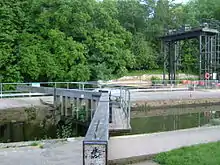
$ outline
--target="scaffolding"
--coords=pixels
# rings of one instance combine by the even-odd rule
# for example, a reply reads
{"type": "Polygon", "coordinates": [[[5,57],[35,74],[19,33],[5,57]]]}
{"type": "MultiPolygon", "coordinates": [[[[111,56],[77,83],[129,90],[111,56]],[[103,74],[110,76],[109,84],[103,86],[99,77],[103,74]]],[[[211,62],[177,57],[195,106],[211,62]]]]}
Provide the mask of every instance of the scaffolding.
{"type": "Polygon", "coordinates": [[[208,23],[202,23],[199,27],[195,28],[191,28],[190,26],[186,26],[182,27],[178,30],[169,30],[167,34],[161,37],[161,52],[164,58],[164,64],[163,79],[166,80],[166,73],[168,70],[168,79],[172,84],[172,80],[177,80],[177,72],[181,66],[181,62],[183,57],[183,53],[181,43],[181,41],[184,41],[192,39],[196,39],[198,42],[198,52],[195,56],[197,60],[198,67],[200,80],[210,79],[211,80],[215,80],[220,78],[220,33],[219,35],[220,27],[220,23],[215,22],[211,21],[208,23]]]}

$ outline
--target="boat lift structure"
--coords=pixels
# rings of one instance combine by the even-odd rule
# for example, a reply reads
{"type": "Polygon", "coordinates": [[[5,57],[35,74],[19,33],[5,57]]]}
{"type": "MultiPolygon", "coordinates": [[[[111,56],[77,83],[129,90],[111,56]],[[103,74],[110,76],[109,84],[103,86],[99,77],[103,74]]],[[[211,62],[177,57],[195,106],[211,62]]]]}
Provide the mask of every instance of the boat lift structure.
{"type": "MultiPolygon", "coordinates": [[[[220,29],[220,22],[214,21],[206,21],[206,23],[202,23],[199,27],[193,28],[186,25],[182,27],[178,30],[169,30],[165,35],[161,37],[161,52],[164,58],[164,63],[163,80],[166,80],[166,71],[168,71],[168,80],[173,81],[171,80],[176,80],[177,72],[181,64],[181,60],[184,54],[181,51],[181,41],[193,39],[197,39],[199,44],[198,46],[199,52],[196,56],[198,60],[199,76],[201,80],[215,80],[220,78],[220,33],[219,35],[220,29]]],[[[170,83],[174,83],[174,81],[170,83]]]]}

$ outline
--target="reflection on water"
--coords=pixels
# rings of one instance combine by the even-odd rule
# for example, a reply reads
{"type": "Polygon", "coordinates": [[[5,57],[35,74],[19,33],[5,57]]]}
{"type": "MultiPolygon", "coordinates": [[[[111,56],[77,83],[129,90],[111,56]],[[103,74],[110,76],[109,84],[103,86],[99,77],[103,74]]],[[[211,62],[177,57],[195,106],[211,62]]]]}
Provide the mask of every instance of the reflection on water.
{"type": "Polygon", "coordinates": [[[0,142],[15,142],[24,141],[37,140],[50,139],[61,138],[77,136],[84,136],[87,128],[87,126],[82,125],[73,123],[72,122],[70,126],[64,124],[52,125],[46,128],[38,124],[32,124],[24,122],[12,122],[4,124],[0,124],[0,142]]]}
{"type": "MultiPolygon", "coordinates": [[[[176,114],[170,114],[166,116],[163,113],[163,116],[156,116],[135,118],[131,119],[132,132],[128,134],[136,134],[149,133],[167,131],[182,129],[197,127],[207,126],[216,125],[220,125],[220,106],[211,106],[209,107],[205,107],[199,108],[203,111],[201,112],[197,112],[189,113],[189,109],[183,107],[179,112],[176,108],[176,114]],[[177,114],[181,111],[182,112],[188,112],[186,113],[181,113],[177,114]],[[204,108],[206,109],[204,112],[204,108]]],[[[174,112],[174,109],[170,111],[174,112]]]]}
{"type": "MultiPolygon", "coordinates": [[[[174,108],[166,109],[141,111],[137,112],[136,116],[141,116],[131,119],[132,132],[128,134],[136,134],[149,133],[182,129],[215,125],[220,125],[220,106],[208,106],[210,107],[184,108],[174,108]],[[140,117],[145,115],[147,117],[140,117]]],[[[12,142],[34,140],[39,140],[51,138],[59,138],[69,136],[67,137],[80,136],[84,136],[89,125],[82,125],[75,123],[71,122],[65,124],[62,122],[57,125],[52,126],[45,128],[40,125],[35,125],[22,122],[9,123],[5,124],[0,124],[0,142],[12,142]]]]}

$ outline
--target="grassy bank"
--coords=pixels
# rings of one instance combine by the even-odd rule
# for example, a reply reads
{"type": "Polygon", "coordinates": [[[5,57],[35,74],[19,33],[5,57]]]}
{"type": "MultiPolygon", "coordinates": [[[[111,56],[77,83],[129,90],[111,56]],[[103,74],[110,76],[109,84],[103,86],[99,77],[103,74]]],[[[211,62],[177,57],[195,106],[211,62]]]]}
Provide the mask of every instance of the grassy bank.
{"type": "Polygon", "coordinates": [[[205,144],[189,147],[184,147],[176,150],[172,150],[172,151],[159,154],[155,157],[155,161],[159,163],[161,165],[220,165],[220,142],[214,142],[216,143],[211,143],[205,144]]]}

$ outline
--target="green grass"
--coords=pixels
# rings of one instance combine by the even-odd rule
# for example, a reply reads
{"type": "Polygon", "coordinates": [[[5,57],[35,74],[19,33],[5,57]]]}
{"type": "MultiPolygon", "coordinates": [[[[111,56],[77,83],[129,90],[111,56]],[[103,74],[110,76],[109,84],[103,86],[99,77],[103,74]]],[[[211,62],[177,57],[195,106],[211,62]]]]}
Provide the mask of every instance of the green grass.
{"type": "Polygon", "coordinates": [[[39,142],[34,142],[29,145],[33,147],[38,147],[42,149],[43,147],[43,145],[39,142]]]}
{"type": "Polygon", "coordinates": [[[193,146],[191,147],[184,147],[176,150],[168,151],[170,152],[161,153],[156,156],[154,160],[161,165],[220,165],[220,142],[214,142],[216,143],[211,143],[193,146]]]}

